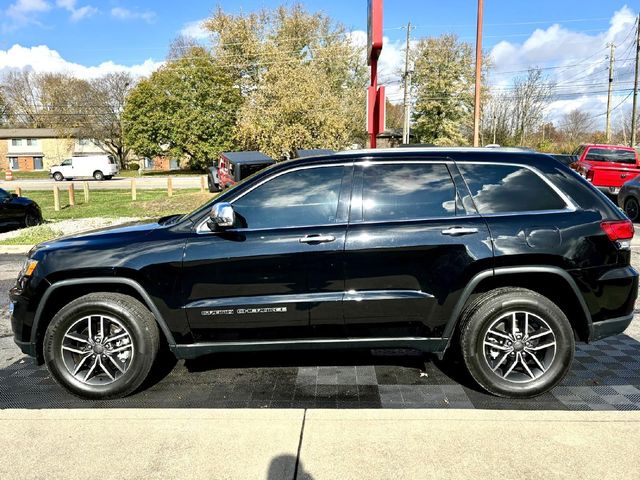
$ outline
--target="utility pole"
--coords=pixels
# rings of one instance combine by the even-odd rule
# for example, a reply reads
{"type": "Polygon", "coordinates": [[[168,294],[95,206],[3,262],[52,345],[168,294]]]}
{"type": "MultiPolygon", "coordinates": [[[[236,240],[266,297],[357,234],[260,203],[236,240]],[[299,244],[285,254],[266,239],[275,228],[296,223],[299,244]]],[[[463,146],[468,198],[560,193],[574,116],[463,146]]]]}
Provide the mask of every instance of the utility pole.
{"type": "Polygon", "coordinates": [[[636,36],[637,34],[636,43],[635,70],[634,84],[633,99],[632,111],[631,130],[631,141],[630,145],[634,147],[636,143],[636,136],[637,128],[636,124],[637,114],[637,107],[638,85],[639,68],[640,46],[640,13],[637,18],[636,29],[636,36]]]}
{"type": "Polygon", "coordinates": [[[409,21],[407,25],[406,40],[405,63],[404,73],[403,77],[404,81],[404,111],[403,134],[403,144],[410,144],[410,104],[409,93],[411,78],[410,79],[411,73],[409,69],[409,54],[410,42],[411,22],[409,21]]]}
{"type": "Polygon", "coordinates": [[[615,45],[612,43],[609,44],[610,49],[610,53],[609,58],[610,61],[609,66],[608,89],[607,105],[606,116],[606,124],[605,135],[606,143],[610,143],[611,131],[611,121],[610,123],[611,111],[612,91],[614,76],[614,65],[615,45]]]}
{"type": "Polygon", "coordinates": [[[478,0],[477,23],[476,48],[475,88],[474,111],[474,121],[473,144],[474,147],[479,147],[480,112],[481,75],[482,53],[482,36],[483,14],[483,0],[478,0]]]}
{"type": "Polygon", "coordinates": [[[495,146],[496,142],[496,125],[497,117],[495,112],[493,112],[493,120],[492,124],[493,136],[493,143],[495,146]]]}

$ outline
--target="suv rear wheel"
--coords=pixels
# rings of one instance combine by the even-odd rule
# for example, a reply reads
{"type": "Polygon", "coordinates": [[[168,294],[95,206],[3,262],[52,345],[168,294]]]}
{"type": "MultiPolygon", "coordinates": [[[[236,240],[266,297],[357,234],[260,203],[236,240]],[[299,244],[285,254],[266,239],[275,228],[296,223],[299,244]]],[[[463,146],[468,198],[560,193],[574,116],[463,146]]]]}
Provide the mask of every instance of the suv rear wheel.
{"type": "Polygon", "coordinates": [[[461,326],[461,348],[465,364],[471,375],[479,385],[492,394],[505,397],[522,398],[537,396],[551,389],[561,381],[570,369],[575,350],[575,342],[571,325],[561,309],[547,298],[535,292],[520,288],[500,288],[480,296],[464,313],[461,326]]]}
{"type": "Polygon", "coordinates": [[[55,315],[46,331],[43,348],[45,362],[52,376],[63,386],[77,396],[94,399],[123,397],[135,391],[148,375],[156,356],[159,345],[159,333],[154,317],[144,305],[130,296],[106,292],[88,294],[73,301],[64,307],[55,315]]]}

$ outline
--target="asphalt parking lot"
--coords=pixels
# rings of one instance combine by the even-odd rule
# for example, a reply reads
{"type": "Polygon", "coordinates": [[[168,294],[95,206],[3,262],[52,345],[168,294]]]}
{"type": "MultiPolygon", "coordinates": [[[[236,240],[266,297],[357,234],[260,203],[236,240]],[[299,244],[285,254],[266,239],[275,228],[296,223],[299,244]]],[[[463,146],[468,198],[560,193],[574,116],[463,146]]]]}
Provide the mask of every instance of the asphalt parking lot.
{"type": "MultiPolygon", "coordinates": [[[[189,361],[176,361],[165,355],[149,380],[139,392],[125,399],[109,401],[89,402],[74,397],[55,384],[44,367],[38,367],[20,353],[12,342],[7,308],[8,300],[7,293],[22,263],[22,256],[0,255],[0,408],[80,408],[84,407],[169,408],[398,408],[574,410],[640,410],[640,315],[626,333],[588,345],[579,345],[571,372],[559,386],[551,392],[531,400],[508,400],[487,395],[478,388],[459,365],[441,362],[410,351],[381,350],[356,352],[351,351],[262,353],[249,356],[236,354],[216,355],[189,361]]],[[[640,252],[634,252],[634,264],[640,267],[640,252]]]]}

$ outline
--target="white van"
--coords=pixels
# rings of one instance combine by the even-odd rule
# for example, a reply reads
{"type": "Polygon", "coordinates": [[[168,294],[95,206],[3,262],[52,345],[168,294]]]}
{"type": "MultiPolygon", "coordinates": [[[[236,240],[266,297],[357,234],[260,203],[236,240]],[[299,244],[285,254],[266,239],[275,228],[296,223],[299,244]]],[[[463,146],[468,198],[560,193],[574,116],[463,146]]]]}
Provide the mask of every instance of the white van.
{"type": "Polygon", "coordinates": [[[119,172],[118,167],[114,158],[110,155],[93,155],[89,156],[75,156],[65,160],[59,165],[50,167],[50,174],[56,181],[69,180],[80,177],[92,177],[96,180],[110,179],[119,172]]]}

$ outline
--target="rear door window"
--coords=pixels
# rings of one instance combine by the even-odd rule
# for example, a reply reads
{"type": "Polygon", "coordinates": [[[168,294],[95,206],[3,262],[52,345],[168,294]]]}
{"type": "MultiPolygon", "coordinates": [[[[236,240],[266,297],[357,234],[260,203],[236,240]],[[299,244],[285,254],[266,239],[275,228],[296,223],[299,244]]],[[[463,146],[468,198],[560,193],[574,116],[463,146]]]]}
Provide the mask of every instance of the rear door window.
{"type": "Polygon", "coordinates": [[[454,216],[456,212],[455,205],[455,187],[446,164],[372,164],[364,167],[363,188],[363,221],[382,221],[420,219],[425,218],[454,216]]]}
{"type": "Polygon", "coordinates": [[[624,149],[604,148],[590,148],[586,156],[586,160],[615,163],[632,164],[636,164],[636,157],[633,151],[624,149]]]}
{"type": "Polygon", "coordinates": [[[463,196],[463,203],[466,208],[472,210],[474,204],[480,214],[498,214],[502,213],[559,210],[567,208],[565,201],[537,174],[527,168],[519,166],[488,164],[469,164],[459,163],[458,167],[468,186],[472,196],[463,196]]]}

